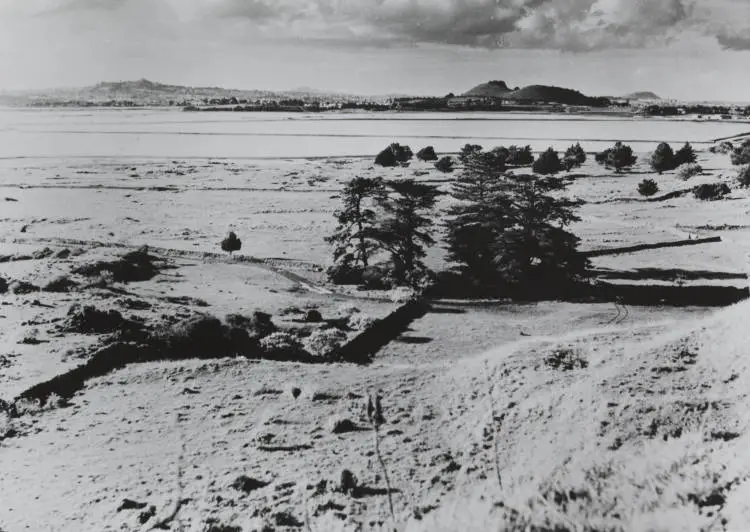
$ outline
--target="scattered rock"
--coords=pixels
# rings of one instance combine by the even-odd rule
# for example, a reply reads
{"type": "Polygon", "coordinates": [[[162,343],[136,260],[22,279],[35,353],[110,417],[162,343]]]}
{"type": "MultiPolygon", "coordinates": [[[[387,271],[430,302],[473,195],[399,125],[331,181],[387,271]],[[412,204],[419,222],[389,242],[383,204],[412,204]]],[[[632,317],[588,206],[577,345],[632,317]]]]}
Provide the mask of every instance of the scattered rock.
{"type": "Polygon", "coordinates": [[[117,513],[124,510],[140,510],[147,507],[149,503],[142,503],[126,498],[117,509],[117,513]]]}
{"type": "Polygon", "coordinates": [[[260,489],[268,485],[270,483],[265,482],[243,475],[235,480],[231,485],[231,487],[239,491],[246,493],[250,493],[255,490],[260,489]]]}
{"type": "Polygon", "coordinates": [[[330,431],[334,434],[340,434],[357,431],[358,427],[350,419],[344,418],[331,418],[328,423],[330,431]]]}

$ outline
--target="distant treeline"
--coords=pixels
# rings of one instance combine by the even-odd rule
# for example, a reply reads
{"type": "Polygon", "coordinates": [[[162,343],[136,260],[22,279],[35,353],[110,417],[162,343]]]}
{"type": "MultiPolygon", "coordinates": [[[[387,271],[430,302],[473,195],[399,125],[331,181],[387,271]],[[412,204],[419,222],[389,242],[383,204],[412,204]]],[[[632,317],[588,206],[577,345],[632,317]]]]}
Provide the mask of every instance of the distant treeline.
{"type": "MultiPolygon", "coordinates": [[[[699,105],[685,105],[681,106],[673,105],[662,105],[654,104],[644,108],[643,112],[650,116],[660,116],[695,115],[719,115],[730,116],[732,112],[732,108],[725,106],[699,105]]],[[[742,115],[746,116],[750,116],[750,106],[744,108],[742,115]]]]}

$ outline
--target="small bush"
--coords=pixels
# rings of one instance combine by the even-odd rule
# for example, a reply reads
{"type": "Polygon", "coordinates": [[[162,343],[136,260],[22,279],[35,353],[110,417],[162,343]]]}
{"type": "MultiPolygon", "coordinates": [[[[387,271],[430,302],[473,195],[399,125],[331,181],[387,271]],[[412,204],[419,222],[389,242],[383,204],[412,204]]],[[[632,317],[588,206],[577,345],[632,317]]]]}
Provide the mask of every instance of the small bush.
{"type": "Polygon", "coordinates": [[[67,314],[67,319],[62,329],[66,331],[87,334],[91,333],[96,334],[109,333],[126,329],[130,322],[123,317],[121,313],[116,310],[101,310],[89,305],[86,306],[72,305],[67,314]]]}
{"type": "Polygon", "coordinates": [[[241,241],[233,231],[229,231],[229,232],[226,238],[222,240],[221,245],[221,249],[231,255],[233,251],[239,251],[242,245],[241,241]]]}
{"type": "Polygon", "coordinates": [[[28,282],[24,281],[14,281],[10,283],[9,288],[10,292],[17,295],[24,295],[40,291],[38,287],[28,282]]]}
{"type": "Polygon", "coordinates": [[[533,172],[544,175],[555,174],[563,170],[563,166],[557,152],[551,147],[544,151],[533,164],[532,168],[533,172]]]}
{"type": "Polygon", "coordinates": [[[464,164],[475,154],[480,152],[484,149],[481,145],[471,144],[466,144],[461,150],[458,156],[459,161],[464,164]]]}
{"type": "Polygon", "coordinates": [[[746,165],[739,170],[737,178],[739,186],[742,188],[750,188],[750,165],[746,165]]]}
{"type": "Polygon", "coordinates": [[[0,294],[4,294],[8,292],[9,288],[9,285],[6,279],[0,277],[0,294]]]}
{"type": "Polygon", "coordinates": [[[287,332],[275,332],[261,339],[260,343],[260,347],[265,353],[274,357],[283,358],[294,358],[299,356],[304,350],[302,345],[297,337],[287,332]]]}
{"type": "Polygon", "coordinates": [[[228,326],[222,323],[218,318],[208,315],[197,315],[175,325],[161,327],[153,334],[150,341],[158,349],[162,351],[171,358],[214,358],[218,356],[230,356],[241,355],[255,358],[260,355],[257,340],[250,337],[248,332],[245,328],[228,326]]]}
{"type": "Polygon", "coordinates": [[[375,164],[385,167],[393,167],[408,161],[413,157],[413,153],[409,146],[402,146],[398,143],[394,143],[376,155],[375,164]]]}
{"type": "Polygon", "coordinates": [[[638,191],[640,195],[648,197],[655,195],[659,190],[658,184],[654,180],[650,179],[645,179],[639,183],[638,187],[638,191]]]}
{"type": "Polygon", "coordinates": [[[692,147],[689,143],[685,143],[685,145],[677,151],[674,155],[675,162],[675,166],[678,167],[684,164],[690,164],[695,163],[697,159],[697,155],[692,147]]]}
{"type": "Polygon", "coordinates": [[[665,171],[671,170],[676,167],[675,155],[669,143],[661,142],[651,156],[651,160],[650,162],[652,169],[660,174],[665,171]]]}
{"type": "Polygon", "coordinates": [[[97,277],[106,271],[111,272],[113,281],[120,282],[131,282],[146,281],[151,279],[160,272],[155,263],[156,258],[150,255],[146,246],[135,251],[127,253],[120,258],[114,261],[103,261],[84,265],[74,270],[73,273],[83,275],[89,277],[97,277]]]}
{"type": "Polygon", "coordinates": [[[46,292],[61,293],[65,293],[71,291],[78,286],[76,282],[72,281],[69,277],[62,275],[52,280],[45,285],[42,290],[46,292]]]}
{"type": "Polygon", "coordinates": [[[516,166],[527,166],[534,163],[534,157],[530,145],[521,148],[512,144],[508,149],[508,155],[506,160],[506,164],[516,166]]]}
{"type": "Polygon", "coordinates": [[[358,313],[350,316],[347,322],[347,326],[351,329],[357,331],[361,331],[365,330],[369,328],[374,324],[376,320],[367,314],[358,313]]]}
{"type": "Polygon", "coordinates": [[[417,152],[416,156],[419,160],[424,161],[437,161],[438,157],[433,147],[428,145],[427,147],[423,148],[417,152]]]}
{"type": "Polygon", "coordinates": [[[566,150],[563,160],[563,166],[569,171],[573,168],[582,166],[587,160],[586,153],[579,143],[571,146],[566,150]]]}
{"type": "Polygon", "coordinates": [[[694,163],[686,163],[677,168],[676,176],[682,180],[686,181],[695,176],[702,174],[703,170],[702,166],[698,164],[694,163]]]}
{"type": "Polygon", "coordinates": [[[305,349],[310,353],[316,356],[323,357],[327,355],[345,343],[347,339],[347,334],[339,329],[333,328],[315,331],[308,337],[305,338],[303,344],[305,349]]]}
{"type": "Polygon", "coordinates": [[[230,314],[226,316],[225,321],[230,327],[244,329],[253,338],[259,339],[269,335],[277,331],[277,328],[272,321],[272,317],[270,314],[258,311],[256,311],[249,317],[238,314],[230,314]]]}
{"type": "Polygon", "coordinates": [[[388,296],[391,301],[395,303],[405,303],[416,299],[418,295],[414,289],[408,287],[400,286],[396,287],[389,291],[388,296]]]}
{"type": "Polygon", "coordinates": [[[739,146],[733,149],[731,156],[731,160],[732,164],[737,166],[742,165],[750,164],[750,139],[747,139],[739,146]]]}
{"type": "Polygon", "coordinates": [[[711,146],[709,149],[710,152],[713,153],[725,154],[730,153],[734,150],[734,146],[730,141],[725,141],[717,145],[711,146]]]}
{"type": "Polygon", "coordinates": [[[444,156],[437,161],[434,166],[438,170],[444,173],[449,173],[453,172],[454,168],[454,162],[451,156],[444,156]]]}
{"type": "Polygon", "coordinates": [[[706,201],[719,200],[730,193],[731,191],[730,187],[724,183],[713,183],[711,184],[704,184],[696,186],[693,191],[695,198],[706,201]]]}

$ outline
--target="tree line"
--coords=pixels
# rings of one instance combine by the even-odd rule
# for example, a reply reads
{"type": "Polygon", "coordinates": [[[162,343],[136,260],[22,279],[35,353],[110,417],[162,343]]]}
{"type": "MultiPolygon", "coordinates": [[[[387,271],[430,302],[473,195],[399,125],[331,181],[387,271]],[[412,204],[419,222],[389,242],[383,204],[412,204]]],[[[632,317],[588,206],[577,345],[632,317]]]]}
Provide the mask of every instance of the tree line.
{"type": "MultiPolygon", "coordinates": [[[[577,248],[579,240],[568,228],[579,219],[576,212],[581,203],[564,197],[569,181],[554,175],[565,169],[581,166],[587,157],[579,144],[570,147],[562,158],[551,148],[534,160],[530,148],[497,148],[487,151],[476,145],[466,145],[458,157],[464,166],[447,192],[441,192],[437,186],[409,179],[353,178],[343,188],[341,208],[334,213],[338,223],[334,232],[325,240],[333,246],[334,264],[328,270],[330,281],[340,284],[359,284],[374,288],[410,286],[418,289],[447,281],[465,291],[504,293],[515,290],[524,293],[542,291],[548,295],[583,278],[589,264],[577,248]],[[428,249],[436,244],[437,229],[444,230],[445,247],[452,266],[448,271],[434,274],[424,262],[428,249]],[[532,173],[507,171],[509,162],[532,166],[532,173]],[[436,208],[438,197],[447,195],[450,206],[439,213],[436,208]]],[[[377,156],[389,164],[410,158],[411,149],[393,144],[388,155],[377,156]]]]}

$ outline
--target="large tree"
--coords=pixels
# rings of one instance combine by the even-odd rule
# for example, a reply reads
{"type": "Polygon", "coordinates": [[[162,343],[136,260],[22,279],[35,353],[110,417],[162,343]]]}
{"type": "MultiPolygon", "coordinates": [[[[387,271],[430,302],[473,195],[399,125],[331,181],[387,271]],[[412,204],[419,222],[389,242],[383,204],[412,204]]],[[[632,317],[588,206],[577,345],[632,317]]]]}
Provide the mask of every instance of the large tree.
{"type": "Polygon", "coordinates": [[[502,233],[496,245],[498,270],[505,283],[522,287],[525,292],[542,291],[549,293],[551,289],[562,288],[564,283],[576,279],[584,274],[588,265],[587,259],[576,250],[580,239],[567,229],[570,224],[579,220],[576,211],[581,203],[560,195],[568,186],[563,179],[551,176],[511,175],[508,179],[511,204],[509,215],[513,224],[502,233]]]}
{"type": "Polygon", "coordinates": [[[631,147],[619,141],[611,148],[609,148],[597,154],[595,158],[598,163],[603,165],[607,168],[614,168],[618,173],[624,169],[632,167],[637,161],[637,157],[633,155],[633,151],[631,147]]]}
{"type": "Polygon", "coordinates": [[[579,203],[561,196],[567,186],[564,180],[552,176],[515,175],[496,170],[487,155],[479,153],[472,156],[459,179],[454,183],[451,194],[458,202],[449,212],[447,241],[449,256],[462,274],[476,285],[489,287],[499,285],[520,288],[525,294],[539,289],[550,295],[552,288],[562,288],[564,283],[586,273],[587,261],[577,250],[578,238],[566,229],[569,225],[579,219],[575,213],[579,203]]]}
{"type": "Polygon", "coordinates": [[[333,248],[334,265],[329,269],[329,276],[335,282],[356,282],[362,271],[368,267],[371,256],[378,251],[378,242],[374,237],[373,231],[377,221],[377,215],[373,207],[386,193],[385,185],[382,178],[373,178],[355,177],[346,184],[342,193],[342,208],[336,211],[335,215],[338,224],[333,234],[325,239],[333,248]]]}
{"type": "Polygon", "coordinates": [[[675,168],[684,164],[696,163],[697,157],[695,152],[690,143],[686,142],[675,154],[675,168]]]}
{"type": "Polygon", "coordinates": [[[456,203],[448,209],[449,218],[446,224],[448,258],[458,265],[458,270],[468,278],[480,284],[497,282],[497,276],[495,242],[510,223],[507,213],[510,205],[510,199],[506,193],[507,185],[504,176],[503,165],[498,165],[495,153],[479,152],[469,158],[462,172],[452,185],[450,193],[456,203]]]}
{"type": "Polygon", "coordinates": [[[657,146],[656,150],[652,153],[650,162],[652,169],[660,174],[665,171],[672,170],[677,166],[675,158],[675,154],[669,143],[663,142],[657,146]]]}
{"type": "Polygon", "coordinates": [[[381,248],[390,253],[392,264],[391,274],[395,284],[417,286],[424,277],[428,270],[422,259],[426,256],[425,248],[436,244],[431,234],[434,223],[430,215],[440,194],[436,186],[417,182],[412,179],[391,180],[387,184],[390,193],[378,197],[377,201],[384,213],[384,217],[373,231],[373,237],[381,248]]]}

